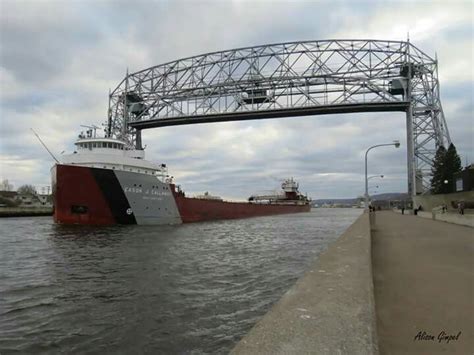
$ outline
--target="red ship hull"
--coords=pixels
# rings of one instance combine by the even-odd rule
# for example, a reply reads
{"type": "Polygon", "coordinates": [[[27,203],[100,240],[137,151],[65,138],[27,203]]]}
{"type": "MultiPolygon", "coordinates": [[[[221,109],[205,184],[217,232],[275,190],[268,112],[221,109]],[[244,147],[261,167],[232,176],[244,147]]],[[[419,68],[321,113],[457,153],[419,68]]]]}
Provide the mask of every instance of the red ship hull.
{"type": "Polygon", "coordinates": [[[54,204],[54,222],[65,224],[84,224],[99,225],[122,224],[174,224],[216,220],[245,218],[281,214],[304,212],[309,212],[311,208],[309,204],[274,203],[270,204],[243,202],[232,202],[185,197],[176,191],[174,184],[166,184],[158,181],[155,176],[113,170],[88,167],[57,164],[52,170],[54,204]]]}
{"type": "Polygon", "coordinates": [[[261,216],[306,212],[310,212],[310,205],[294,205],[272,204],[258,204],[243,202],[229,202],[223,201],[207,200],[177,196],[176,201],[182,219],[184,223],[215,220],[247,218],[261,216]]]}

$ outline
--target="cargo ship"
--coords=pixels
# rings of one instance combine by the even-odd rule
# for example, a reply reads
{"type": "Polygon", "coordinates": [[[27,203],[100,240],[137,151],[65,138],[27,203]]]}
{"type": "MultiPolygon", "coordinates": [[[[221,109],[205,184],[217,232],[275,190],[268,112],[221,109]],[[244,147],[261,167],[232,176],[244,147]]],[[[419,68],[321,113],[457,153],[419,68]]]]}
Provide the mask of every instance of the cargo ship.
{"type": "Polygon", "coordinates": [[[88,224],[97,225],[120,224],[146,224],[150,225],[176,224],[214,220],[243,218],[310,211],[310,200],[298,191],[298,183],[291,178],[283,181],[281,193],[250,196],[246,202],[231,202],[209,194],[193,197],[187,197],[182,189],[173,182],[173,178],[169,176],[166,165],[145,160],[145,149],[134,149],[119,139],[104,137],[96,137],[96,128],[90,128],[84,135],[82,131],[75,143],[75,150],[72,154],[62,155],[58,163],[51,169],[54,205],[54,221],[63,224],[88,224]]]}

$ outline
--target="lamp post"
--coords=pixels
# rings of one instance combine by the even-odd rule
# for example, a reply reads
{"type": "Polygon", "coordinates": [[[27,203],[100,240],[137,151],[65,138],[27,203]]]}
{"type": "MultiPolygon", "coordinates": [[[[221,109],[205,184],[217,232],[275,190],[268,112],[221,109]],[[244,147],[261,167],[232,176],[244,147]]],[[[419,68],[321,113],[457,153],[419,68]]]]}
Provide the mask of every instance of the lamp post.
{"type": "Polygon", "coordinates": [[[367,210],[369,201],[368,187],[367,160],[368,152],[372,149],[383,146],[395,146],[395,148],[399,148],[400,144],[398,140],[396,140],[391,143],[383,144],[379,144],[372,146],[368,148],[365,154],[365,210],[367,210]]]}

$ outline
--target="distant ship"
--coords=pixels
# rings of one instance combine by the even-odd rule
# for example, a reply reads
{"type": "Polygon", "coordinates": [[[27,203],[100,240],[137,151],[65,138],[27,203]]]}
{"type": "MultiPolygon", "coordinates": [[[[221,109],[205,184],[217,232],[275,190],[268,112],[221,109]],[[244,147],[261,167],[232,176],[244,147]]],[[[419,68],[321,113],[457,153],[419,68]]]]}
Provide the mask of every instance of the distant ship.
{"type": "Polygon", "coordinates": [[[215,220],[243,218],[310,211],[310,200],[298,191],[298,183],[291,178],[283,181],[281,193],[251,196],[247,202],[230,202],[208,193],[194,197],[186,197],[182,189],[174,183],[167,173],[166,164],[158,164],[145,160],[145,153],[143,149],[133,149],[119,139],[96,137],[95,129],[89,129],[84,136],[82,132],[75,144],[76,149],[73,154],[61,156],[61,161],[51,168],[54,203],[54,221],[63,224],[91,224],[95,225],[118,224],[146,224],[151,225],[174,224],[215,220]]]}

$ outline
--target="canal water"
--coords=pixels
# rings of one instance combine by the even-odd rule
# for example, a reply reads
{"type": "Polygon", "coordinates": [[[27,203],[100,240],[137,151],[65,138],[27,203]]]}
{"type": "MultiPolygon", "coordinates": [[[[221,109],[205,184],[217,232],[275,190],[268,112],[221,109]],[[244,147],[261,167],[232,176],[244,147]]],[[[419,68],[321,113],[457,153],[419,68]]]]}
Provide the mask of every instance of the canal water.
{"type": "Polygon", "coordinates": [[[348,227],[362,212],[357,209],[314,209],[308,213],[172,226],[122,226],[104,227],[56,226],[50,217],[0,219],[0,354],[18,353],[27,354],[85,353],[90,354],[182,354],[227,353],[295,282],[318,255],[348,227]]]}

